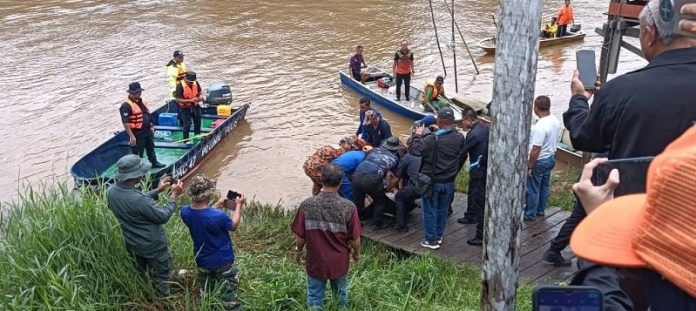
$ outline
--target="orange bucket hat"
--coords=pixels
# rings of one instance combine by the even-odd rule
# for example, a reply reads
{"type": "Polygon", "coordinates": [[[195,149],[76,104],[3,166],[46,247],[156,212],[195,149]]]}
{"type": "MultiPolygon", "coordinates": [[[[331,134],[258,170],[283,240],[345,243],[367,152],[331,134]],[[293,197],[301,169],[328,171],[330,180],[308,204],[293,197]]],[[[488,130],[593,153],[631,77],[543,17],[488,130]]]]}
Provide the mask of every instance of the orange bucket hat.
{"type": "Polygon", "coordinates": [[[696,206],[696,125],[673,142],[659,155],[653,159],[648,169],[646,193],[622,196],[604,203],[582,221],[572,235],[570,245],[574,253],[579,257],[602,265],[633,268],[645,267],[657,272],[690,295],[696,296],[696,206]]]}

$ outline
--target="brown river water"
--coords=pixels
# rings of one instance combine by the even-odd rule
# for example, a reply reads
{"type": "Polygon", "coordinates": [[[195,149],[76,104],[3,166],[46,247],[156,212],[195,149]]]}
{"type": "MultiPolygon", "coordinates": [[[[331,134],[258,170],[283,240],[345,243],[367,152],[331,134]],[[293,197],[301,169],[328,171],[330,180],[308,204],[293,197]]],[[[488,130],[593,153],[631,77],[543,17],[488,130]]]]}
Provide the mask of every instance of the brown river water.
{"type": "MultiPolygon", "coordinates": [[[[211,82],[223,80],[231,85],[236,103],[253,103],[246,120],[229,139],[224,140],[199,171],[217,179],[220,190],[231,188],[262,201],[294,205],[311,193],[311,181],[303,174],[302,165],[307,156],[324,144],[337,142],[342,135],[354,133],[357,125],[358,96],[340,85],[338,70],[344,70],[355,46],[364,45],[367,64],[388,67],[400,40],[408,39],[415,56],[416,85],[443,72],[427,1],[330,0],[178,1],[71,1],[41,0],[14,1],[0,0],[0,66],[6,91],[1,102],[0,133],[0,201],[12,201],[25,186],[70,180],[69,168],[80,157],[122,129],[117,111],[130,81],[140,81],[146,90],[143,95],[154,107],[163,104],[166,98],[165,66],[175,48],[185,51],[188,68],[195,70],[204,88],[211,82]]],[[[595,49],[599,55],[602,38],[593,32],[603,24],[609,1],[574,0],[576,20],[588,34],[583,42],[543,49],[539,56],[536,93],[551,96],[552,112],[559,117],[568,105],[570,77],[575,66],[575,50],[582,47],[595,49]]],[[[494,59],[476,47],[476,41],[492,35],[495,30],[490,16],[499,9],[497,0],[457,0],[455,6],[456,18],[480,70],[477,76],[458,34],[456,51],[459,94],[488,102],[491,96],[494,59]]],[[[447,69],[446,88],[450,94],[455,91],[452,50],[445,45],[451,39],[451,20],[444,1],[432,0],[447,69]]],[[[395,134],[405,135],[412,121],[380,108],[395,134]]],[[[643,60],[623,50],[619,71],[624,72],[645,65],[643,60]]],[[[550,18],[561,5],[561,1],[547,1],[543,16],[550,18]]]]}

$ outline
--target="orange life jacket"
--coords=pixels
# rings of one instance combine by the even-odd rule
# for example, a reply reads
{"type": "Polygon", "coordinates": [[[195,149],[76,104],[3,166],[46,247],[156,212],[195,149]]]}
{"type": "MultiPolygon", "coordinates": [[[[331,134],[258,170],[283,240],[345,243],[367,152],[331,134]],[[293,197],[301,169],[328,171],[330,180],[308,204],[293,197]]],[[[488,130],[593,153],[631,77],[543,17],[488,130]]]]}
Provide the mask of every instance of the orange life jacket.
{"type": "MultiPolygon", "coordinates": [[[[131,114],[129,115],[129,119],[128,124],[131,129],[135,129],[137,130],[142,129],[144,119],[143,112],[138,104],[130,99],[131,98],[126,98],[125,102],[129,105],[131,110],[131,114]]],[[[142,103],[145,108],[145,112],[148,112],[147,104],[143,99],[142,103]]]]}
{"type": "Polygon", "coordinates": [[[567,8],[564,4],[559,11],[558,13],[557,24],[560,26],[569,25],[574,19],[572,6],[567,6],[567,8]]]}
{"type": "MultiPolygon", "coordinates": [[[[196,97],[200,94],[200,90],[198,82],[193,82],[193,87],[190,86],[184,81],[180,82],[179,83],[181,84],[183,92],[182,97],[183,95],[183,99],[192,99],[196,97]]],[[[179,103],[180,107],[185,108],[189,108],[194,106],[195,105],[199,105],[199,103],[192,103],[189,102],[185,103],[179,103]]]]}
{"type": "Polygon", "coordinates": [[[432,88],[433,90],[431,98],[427,101],[432,101],[437,100],[438,96],[443,95],[444,95],[444,89],[441,90],[437,85],[436,85],[434,80],[428,80],[424,88],[422,95],[422,101],[425,102],[425,95],[428,89],[428,88],[432,88]]]}

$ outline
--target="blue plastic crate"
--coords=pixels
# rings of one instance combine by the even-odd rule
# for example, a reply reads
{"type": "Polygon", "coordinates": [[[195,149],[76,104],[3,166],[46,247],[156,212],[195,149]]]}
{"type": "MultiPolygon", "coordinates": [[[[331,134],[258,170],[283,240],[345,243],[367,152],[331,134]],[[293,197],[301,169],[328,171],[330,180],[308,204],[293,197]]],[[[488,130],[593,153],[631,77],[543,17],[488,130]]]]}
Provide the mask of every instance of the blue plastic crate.
{"type": "Polygon", "coordinates": [[[163,126],[178,126],[177,115],[176,113],[160,113],[158,119],[158,125],[163,126]]]}

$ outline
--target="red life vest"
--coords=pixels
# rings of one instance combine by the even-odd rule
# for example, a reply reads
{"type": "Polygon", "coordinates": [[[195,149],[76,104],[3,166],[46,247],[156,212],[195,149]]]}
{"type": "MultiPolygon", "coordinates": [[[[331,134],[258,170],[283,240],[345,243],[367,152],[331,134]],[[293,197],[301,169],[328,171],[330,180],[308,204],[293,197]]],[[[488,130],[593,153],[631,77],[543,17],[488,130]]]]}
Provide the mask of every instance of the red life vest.
{"type": "MultiPolygon", "coordinates": [[[[182,95],[183,99],[192,99],[197,97],[200,93],[200,89],[198,84],[199,83],[194,81],[192,84],[193,87],[190,86],[184,81],[180,82],[178,83],[180,83],[182,87],[183,93],[182,95]]],[[[189,108],[194,106],[195,105],[199,105],[199,103],[192,103],[189,102],[185,103],[179,103],[180,107],[185,108],[189,108]]]]}
{"type": "MultiPolygon", "coordinates": [[[[126,103],[130,106],[131,112],[129,116],[128,124],[131,129],[135,129],[137,130],[142,129],[144,119],[143,112],[138,104],[130,99],[131,98],[126,98],[126,103]]],[[[142,99],[143,106],[145,107],[145,112],[148,112],[147,103],[142,99]]]]}

